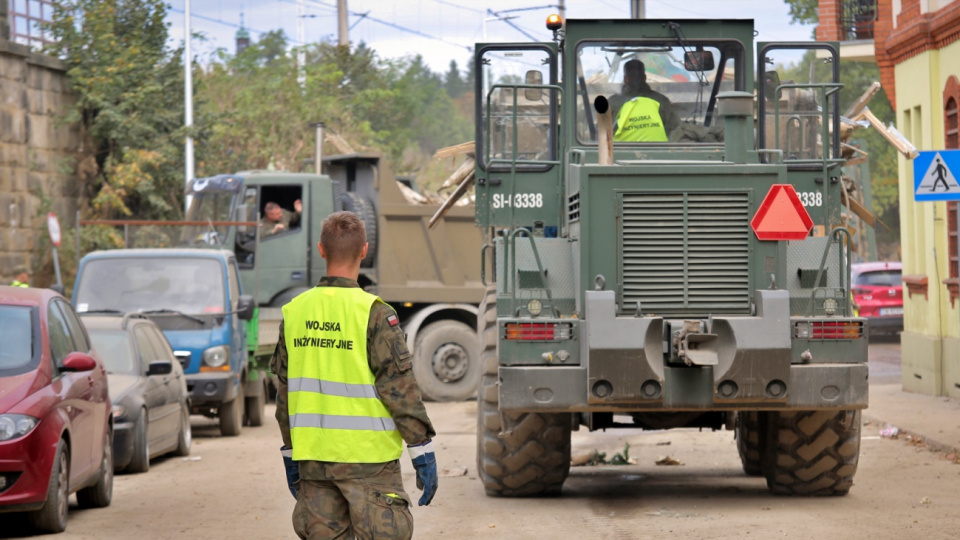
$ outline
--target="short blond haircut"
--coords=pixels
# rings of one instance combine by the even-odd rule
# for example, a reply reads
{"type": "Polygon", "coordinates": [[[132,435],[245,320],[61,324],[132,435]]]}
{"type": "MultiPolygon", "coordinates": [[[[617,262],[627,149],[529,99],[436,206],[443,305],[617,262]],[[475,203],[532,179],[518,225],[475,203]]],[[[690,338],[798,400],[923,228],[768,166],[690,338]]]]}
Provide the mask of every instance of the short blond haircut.
{"type": "Polygon", "coordinates": [[[346,211],[339,211],[330,215],[323,221],[320,240],[325,252],[327,263],[344,264],[353,263],[361,257],[363,247],[366,242],[365,224],[356,214],[346,211]]]}

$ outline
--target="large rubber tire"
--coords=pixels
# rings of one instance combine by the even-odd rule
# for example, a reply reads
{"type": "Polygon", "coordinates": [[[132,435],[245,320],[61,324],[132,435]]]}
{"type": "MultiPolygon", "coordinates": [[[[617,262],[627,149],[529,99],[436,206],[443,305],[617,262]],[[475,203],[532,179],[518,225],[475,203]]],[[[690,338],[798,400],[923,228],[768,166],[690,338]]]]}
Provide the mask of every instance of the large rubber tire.
{"type": "Polygon", "coordinates": [[[769,488],[774,494],[787,495],[822,496],[845,495],[853,484],[853,478],[858,465],[861,430],[861,414],[859,410],[840,411],[788,411],[767,413],[767,435],[763,463],[763,472],[769,488]]]}
{"type": "Polygon", "coordinates": [[[744,471],[749,476],[762,476],[762,470],[763,442],[765,442],[765,430],[762,429],[761,418],[762,413],[755,411],[739,411],[736,417],[735,437],[738,451],[744,471]]]}
{"type": "Polygon", "coordinates": [[[420,329],[416,339],[413,370],[422,394],[425,399],[436,401],[461,401],[477,396],[481,372],[479,339],[475,331],[462,322],[445,320],[436,322],[420,329]]]}
{"type": "Polygon", "coordinates": [[[108,431],[105,435],[101,463],[99,480],[95,485],[82,489],[77,492],[77,497],[78,505],[82,508],[101,508],[109,506],[112,500],[113,483],[114,475],[114,467],[112,450],[113,445],[111,433],[108,431]]]}
{"type": "Polygon", "coordinates": [[[343,210],[355,213],[364,222],[366,233],[367,243],[369,244],[367,256],[361,262],[361,267],[368,268],[374,266],[377,250],[377,218],[375,209],[373,204],[367,199],[354,192],[346,192],[338,199],[343,210]]]}
{"type": "Polygon", "coordinates": [[[245,409],[247,421],[247,425],[254,427],[262,426],[264,417],[264,412],[266,397],[266,390],[261,379],[259,386],[259,390],[255,396],[246,396],[245,409]]]}
{"type": "Polygon", "coordinates": [[[245,400],[243,394],[239,394],[233,400],[221,404],[218,412],[221,435],[226,436],[238,436],[241,432],[244,416],[244,408],[245,400]]]}
{"type": "Polygon", "coordinates": [[[183,403],[181,414],[181,425],[178,437],[178,444],[174,452],[174,456],[189,456],[192,446],[192,427],[190,421],[190,408],[187,403],[183,403]]]}
{"type": "Polygon", "coordinates": [[[489,286],[480,307],[478,330],[482,346],[481,360],[484,370],[478,396],[477,467],[487,496],[513,496],[558,495],[569,472],[571,449],[571,418],[569,414],[501,413],[498,409],[498,378],[496,290],[489,286]]]}
{"type": "Polygon", "coordinates": [[[131,460],[123,472],[132,473],[144,473],[149,471],[150,463],[149,444],[147,435],[148,429],[148,415],[146,409],[141,409],[135,424],[133,448],[133,454],[131,460]]]}
{"type": "Polygon", "coordinates": [[[27,518],[33,527],[41,531],[53,533],[59,533],[65,531],[67,524],[69,489],[69,451],[65,441],[61,439],[58,445],[49,483],[46,499],[43,508],[27,513],[27,518]]]}

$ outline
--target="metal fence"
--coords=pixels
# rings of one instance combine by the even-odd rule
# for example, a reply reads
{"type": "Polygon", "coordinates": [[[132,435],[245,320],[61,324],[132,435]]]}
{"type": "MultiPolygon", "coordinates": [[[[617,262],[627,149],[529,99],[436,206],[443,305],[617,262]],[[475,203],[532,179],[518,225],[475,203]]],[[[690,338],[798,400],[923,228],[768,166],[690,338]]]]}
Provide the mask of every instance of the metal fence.
{"type": "Polygon", "coordinates": [[[38,50],[47,44],[53,43],[52,37],[41,28],[41,23],[53,21],[53,0],[8,0],[8,18],[10,25],[10,38],[13,42],[31,47],[38,50]]]}

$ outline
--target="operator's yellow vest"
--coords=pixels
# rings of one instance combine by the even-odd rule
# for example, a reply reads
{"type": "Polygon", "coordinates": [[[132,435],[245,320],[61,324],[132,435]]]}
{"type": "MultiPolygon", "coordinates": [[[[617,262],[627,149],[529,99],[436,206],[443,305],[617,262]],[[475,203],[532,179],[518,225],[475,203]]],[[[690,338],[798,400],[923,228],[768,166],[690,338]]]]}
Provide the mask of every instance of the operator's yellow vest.
{"type": "Polygon", "coordinates": [[[288,404],[294,460],[351,463],[381,463],[398,459],[402,451],[402,439],[388,410],[379,399],[375,387],[375,378],[370,369],[367,356],[367,330],[371,307],[380,299],[358,288],[330,287],[316,287],[300,295],[283,307],[285,345],[288,355],[288,404]]]}
{"type": "Polygon", "coordinates": [[[664,142],[668,140],[660,113],[660,103],[653,99],[645,97],[636,97],[624,104],[618,114],[617,121],[618,128],[614,136],[614,141],[623,142],[664,142]]]}
{"type": "Polygon", "coordinates": [[[10,286],[14,287],[29,288],[29,286],[27,283],[21,282],[18,280],[13,280],[10,285],[10,286]]]}

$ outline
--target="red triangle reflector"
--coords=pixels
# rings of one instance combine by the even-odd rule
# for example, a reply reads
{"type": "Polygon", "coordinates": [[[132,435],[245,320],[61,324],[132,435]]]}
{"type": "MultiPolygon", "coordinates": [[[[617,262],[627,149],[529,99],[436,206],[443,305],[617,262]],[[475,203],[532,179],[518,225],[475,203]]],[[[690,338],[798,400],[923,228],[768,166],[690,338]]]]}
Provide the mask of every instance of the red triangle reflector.
{"type": "Polygon", "coordinates": [[[793,186],[789,184],[774,184],[770,189],[751,221],[751,226],[759,240],[801,240],[807,237],[813,225],[812,220],[797,195],[793,186]]]}

